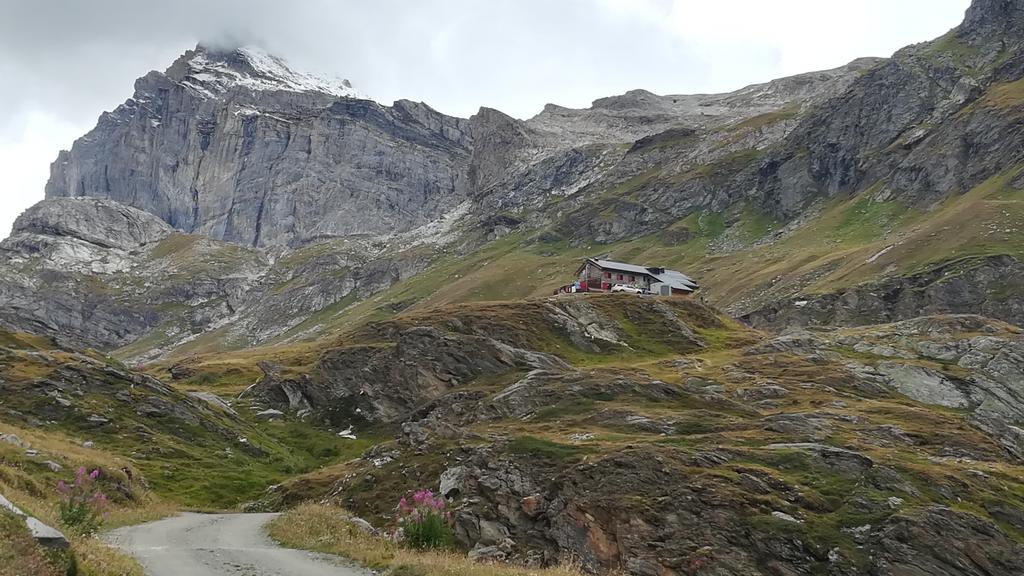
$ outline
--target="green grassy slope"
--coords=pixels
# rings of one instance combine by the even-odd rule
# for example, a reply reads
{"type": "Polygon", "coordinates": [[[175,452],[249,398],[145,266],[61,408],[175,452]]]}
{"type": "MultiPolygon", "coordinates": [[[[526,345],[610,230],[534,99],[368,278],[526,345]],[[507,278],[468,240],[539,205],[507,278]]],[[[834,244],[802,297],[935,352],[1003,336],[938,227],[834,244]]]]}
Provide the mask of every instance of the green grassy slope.
{"type": "Polygon", "coordinates": [[[878,200],[880,186],[873,187],[854,197],[822,203],[813,217],[788,228],[748,206],[739,206],[725,214],[699,213],[686,217],[662,233],[608,245],[573,246],[542,233],[517,233],[492,242],[471,254],[444,258],[421,274],[397,283],[391,289],[361,302],[346,304],[317,315],[322,334],[344,331],[364,323],[389,318],[402,311],[463,302],[505,300],[542,296],[571,281],[577,265],[586,257],[604,255],[621,260],[677,268],[699,279],[703,296],[712,303],[742,313],[779,298],[826,293],[885,276],[912,274],[948,260],[1002,254],[1024,258],[1024,192],[1011,186],[1022,170],[1015,167],[926,211],[909,208],[894,200],[878,200]]]}
{"type": "Polygon", "coordinates": [[[38,463],[49,458],[70,467],[93,454],[92,449],[74,448],[90,441],[98,454],[115,460],[87,462],[89,466],[100,465],[123,477],[120,468],[129,467],[145,478],[149,488],[160,497],[183,506],[220,509],[233,507],[258,497],[266,487],[293,474],[360,453],[368,442],[346,440],[302,422],[257,422],[246,405],[239,405],[235,414],[125,370],[114,361],[58,349],[42,338],[0,332],[0,430],[37,437],[40,442],[53,444],[53,450],[38,458],[16,455],[25,451],[0,443],[0,449],[13,452],[8,461],[11,466],[0,468],[0,481],[35,494],[44,494],[46,485],[56,485],[59,476],[38,463]]]}

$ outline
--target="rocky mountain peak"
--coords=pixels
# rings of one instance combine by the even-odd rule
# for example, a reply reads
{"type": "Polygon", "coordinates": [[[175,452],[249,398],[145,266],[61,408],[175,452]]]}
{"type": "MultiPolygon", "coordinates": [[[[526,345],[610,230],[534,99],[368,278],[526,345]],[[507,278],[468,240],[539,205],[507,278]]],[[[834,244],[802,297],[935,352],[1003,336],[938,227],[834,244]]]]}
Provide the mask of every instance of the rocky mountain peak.
{"type": "Polygon", "coordinates": [[[195,49],[187,51],[166,71],[166,75],[173,80],[209,97],[214,97],[237,88],[259,91],[315,92],[339,97],[358,98],[368,98],[355,89],[348,80],[295,70],[288,62],[255,46],[246,46],[233,49],[222,49],[199,44],[195,49]]]}
{"type": "Polygon", "coordinates": [[[1020,0],[973,0],[964,18],[965,27],[970,28],[980,25],[996,23],[1007,23],[1024,19],[1024,1],[1020,0]]]}
{"type": "Polygon", "coordinates": [[[966,12],[962,28],[971,31],[996,31],[1014,29],[1019,29],[1024,22],[1024,0],[974,0],[966,12]]]}

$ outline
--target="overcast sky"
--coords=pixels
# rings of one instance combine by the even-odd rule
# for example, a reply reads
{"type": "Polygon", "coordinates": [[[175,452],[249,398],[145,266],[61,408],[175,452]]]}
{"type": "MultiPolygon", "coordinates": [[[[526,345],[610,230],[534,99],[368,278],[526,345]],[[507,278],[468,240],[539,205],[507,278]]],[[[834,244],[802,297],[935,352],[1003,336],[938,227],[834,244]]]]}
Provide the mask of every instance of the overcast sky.
{"type": "Polygon", "coordinates": [[[348,79],[364,93],[385,104],[401,98],[423,101],[446,113],[468,117],[481,106],[494,107],[523,119],[538,113],[546,102],[581,108],[598,98],[640,87],[660,94],[728,91],[781,76],[836,67],[860,56],[889,56],[899,47],[937,37],[959,23],[970,0],[313,0],[289,2],[263,0],[0,0],[0,237],[6,236],[16,215],[42,198],[51,160],[94,125],[99,114],[130,98],[134,79],[153,69],[161,70],[198,41],[256,44],[291,61],[297,68],[332,73],[348,79]]]}

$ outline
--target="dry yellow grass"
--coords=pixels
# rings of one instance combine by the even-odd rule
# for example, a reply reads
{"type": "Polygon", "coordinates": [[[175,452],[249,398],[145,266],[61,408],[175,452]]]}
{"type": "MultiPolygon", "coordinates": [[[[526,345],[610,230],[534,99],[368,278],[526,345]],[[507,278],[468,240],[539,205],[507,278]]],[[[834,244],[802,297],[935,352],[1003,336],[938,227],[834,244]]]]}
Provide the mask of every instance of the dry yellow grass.
{"type": "Polygon", "coordinates": [[[143,576],[143,571],[140,565],[132,558],[111,547],[94,537],[84,538],[72,537],[72,547],[76,556],[79,576],[143,576]]]}
{"type": "Polygon", "coordinates": [[[461,554],[445,552],[422,552],[409,549],[390,541],[369,535],[347,522],[347,513],[340,508],[321,504],[304,504],[280,516],[269,524],[270,536],[285,546],[339,555],[378,570],[386,570],[385,574],[417,576],[581,576],[581,572],[570,567],[542,569],[532,569],[507,565],[474,563],[461,554]]]}
{"type": "MultiPolygon", "coordinates": [[[[142,576],[142,569],[133,559],[106,545],[96,537],[78,535],[62,526],[59,520],[57,492],[51,482],[53,475],[38,477],[27,473],[21,466],[8,467],[4,465],[17,463],[20,449],[10,444],[0,444],[0,492],[23,510],[44,522],[61,530],[70,540],[77,563],[79,576],[142,576]]],[[[77,466],[98,467],[108,470],[117,470],[128,465],[127,461],[102,450],[84,447],[77,441],[57,432],[18,427],[4,423],[0,431],[14,434],[63,466],[68,480],[77,466]]],[[[176,507],[146,492],[138,491],[136,500],[127,506],[113,506],[104,524],[104,529],[161,518],[177,512],[176,507]]],[[[21,574],[35,574],[30,570],[21,574]]]]}
{"type": "MultiPolygon", "coordinates": [[[[143,571],[134,559],[108,546],[96,537],[78,535],[62,526],[59,521],[56,502],[35,497],[23,492],[3,487],[4,494],[17,505],[31,513],[45,523],[62,530],[71,543],[71,548],[76,558],[79,576],[143,576],[143,571]]],[[[172,511],[166,504],[154,500],[136,508],[112,510],[107,524],[112,525],[127,524],[165,516],[172,511]]]]}

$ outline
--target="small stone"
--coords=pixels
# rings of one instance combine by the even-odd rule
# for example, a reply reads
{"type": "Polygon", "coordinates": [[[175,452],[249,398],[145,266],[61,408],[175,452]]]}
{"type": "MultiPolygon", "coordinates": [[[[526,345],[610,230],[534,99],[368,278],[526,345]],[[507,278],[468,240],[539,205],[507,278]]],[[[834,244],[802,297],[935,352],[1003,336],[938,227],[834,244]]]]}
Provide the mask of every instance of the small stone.
{"type": "Polygon", "coordinates": [[[224,399],[217,395],[209,392],[189,392],[189,395],[196,399],[200,400],[217,409],[232,415],[237,415],[236,411],[224,399]]]}
{"type": "Polygon", "coordinates": [[[284,412],[276,409],[268,409],[262,411],[255,414],[255,417],[259,419],[269,421],[281,418],[285,416],[284,412]]]}
{"type": "Polygon", "coordinates": [[[475,562],[487,563],[502,562],[507,558],[507,554],[496,546],[484,546],[479,544],[469,551],[468,558],[475,562]]]}
{"type": "Polygon", "coordinates": [[[445,470],[440,476],[439,487],[440,493],[444,498],[456,497],[459,495],[465,479],[466,473],[465,467],[461,466],[455,466],[445,470]]]}
{"type": "Polygon", "coordinates": [[[94,447],[94,442],[92,441],[86,441],[82,443],[82,447],[85,448],[90,449],[94,447]]]}
{"type": "Polygon", "coordinates": [[[787,389],[780,386],[770,384],[761,386],[740,388],[735,391],[735,395],[742,400],[753,401],[765,400],[781,398],[787,396],[789,393],[787,389]]]}
{"type": "Polygon", "coordinates": [[[41,463],[53,472],[60,472],[63,468],[61,465],[51,460],[46,460],[41,463]]]}
{"type": "Polygon", "coordinates": [[[375,534],[376,530],[370,523],[363,519],[358,517],[352,517],[348,518],[348,522],[367,534],[375,534]]]}
{"type": "Polygon", "coordinates": [[[500,543],[509,538],[509,533],[507,528],[499,522],[488,520],[481,520],[479,524],[480,535],[479,542],[485,545],[495,545],[500,543]]]}
{"type": "Polygon", "coordinates": [[[66,549],[71,545],[64,535],[59,531],[43,523],[37,519],[32,517],[26,517],[25,522],[32,535],[40,545],[51,548],[60,549],[66,549]]]}
{"type": "Polygon", "coordinates": [[[536,517],[541,511],[543,503],[542,495],[531,495],[521,499],[520,506],[523,512],[530,517],[536,517]]]}
{"type": "Polygon", "coordinates": [[[0,441],[5,442],[11,444],[20,448],[29,448],[30,444],[22,440],[17,436],[13,434],[0,434],[0,441]]]}
{"type": "Polygon", "coordinates": [[[893,509],[899,508],[905,501],[901,498],[892,496],[887,499],[888,506],[893,509]]]}
{"type": "Polygon", "coordinates": [[[773,511],[772,516],[778,519],[788,522],[800,524],[804,522],[784,512],[780,511],[773,511]]]}
{"type": "Polygon", "coordinates": [[[849,534],[853,537],[854,541],[858,543],[863,543],[867,541],[870,535],[873,525],[867,524],[861,526],[850,528],[843,528],[842,532],[849,534]]]}

